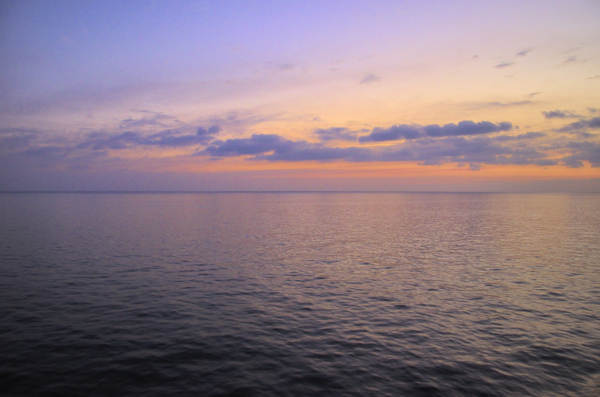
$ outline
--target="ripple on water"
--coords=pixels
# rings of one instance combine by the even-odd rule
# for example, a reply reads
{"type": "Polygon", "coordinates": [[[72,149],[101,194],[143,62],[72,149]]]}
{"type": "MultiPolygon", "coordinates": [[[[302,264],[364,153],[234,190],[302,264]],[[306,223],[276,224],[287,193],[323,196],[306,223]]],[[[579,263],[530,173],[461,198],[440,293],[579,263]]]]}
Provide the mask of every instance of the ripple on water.
{"type": "Polygon", "coordinates": [[[600,390],[600,274],[597,267],[600,262],[600,200],[595,196],[388,194],[364,194],[76,195],[0,195],[0,319],[0,392],[4,395],[112,395],[303,396],[309,394],[371,396],[513,396],[597,396],[600,390]],[[586,255],[574,255],[583,246],[586,255]]]}

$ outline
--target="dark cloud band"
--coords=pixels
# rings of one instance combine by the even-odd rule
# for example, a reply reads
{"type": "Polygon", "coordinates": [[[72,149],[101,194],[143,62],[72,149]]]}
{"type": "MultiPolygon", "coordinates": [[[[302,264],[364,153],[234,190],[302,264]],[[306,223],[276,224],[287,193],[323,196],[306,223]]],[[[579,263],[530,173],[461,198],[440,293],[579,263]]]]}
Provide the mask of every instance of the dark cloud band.
{"type": "Polygon", "coordinates": [[[450,123],[442,126],[435,124],[425,126],[415,125],[397,125],[387,128],[374,128],[371,134],[359,137],[359,142],[363,143],[370,142],[392,141],[404,139],[411,140],[426,137],[440,138],[438,137],[461,136],[488,134],[512,130],[513,125],[509,122],[502,122],[497,124],[486,121],[482,121],[477,123],[465,119],[457,124],[450,123]]]}

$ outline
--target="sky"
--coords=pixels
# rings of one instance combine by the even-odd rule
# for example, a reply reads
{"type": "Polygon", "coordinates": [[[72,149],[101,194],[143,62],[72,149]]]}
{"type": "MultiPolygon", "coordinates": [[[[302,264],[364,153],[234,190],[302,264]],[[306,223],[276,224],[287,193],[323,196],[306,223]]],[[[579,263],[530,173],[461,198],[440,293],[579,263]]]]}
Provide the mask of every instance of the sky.
{"type": "Polygon", "coordinates": [[[410,1],[188,1],[178,0],[84,1],[0,1],[0,191],[269,191],[600,191],[600,2],[596,0],[410,1]]]}

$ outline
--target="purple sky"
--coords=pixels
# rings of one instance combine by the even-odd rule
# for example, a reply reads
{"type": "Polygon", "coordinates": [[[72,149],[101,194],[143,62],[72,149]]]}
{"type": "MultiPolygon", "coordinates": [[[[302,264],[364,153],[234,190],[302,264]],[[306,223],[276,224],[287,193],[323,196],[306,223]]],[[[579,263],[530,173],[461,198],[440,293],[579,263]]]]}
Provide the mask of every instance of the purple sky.
{"type": "Polygon", "coordinates": [[[0,191],[17,190],[321,190],[600,191],[600,1],[332,1],[328,2],[224,1],[139,1],[3,1],[0,11],[0,191]]]}

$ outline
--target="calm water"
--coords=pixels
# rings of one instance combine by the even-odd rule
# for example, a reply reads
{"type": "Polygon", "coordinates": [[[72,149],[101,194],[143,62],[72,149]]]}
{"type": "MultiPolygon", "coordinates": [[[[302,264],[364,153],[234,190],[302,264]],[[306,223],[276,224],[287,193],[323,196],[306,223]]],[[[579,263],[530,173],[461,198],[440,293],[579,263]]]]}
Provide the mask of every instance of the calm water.
{"type": "Polygon", "coordinates": [[[600,195],[428,194],[0,194],[0,394],[8,396],[62,395],[141,396],[295,396],[318,395],[367,396],[600,396],[600,195]]]}

